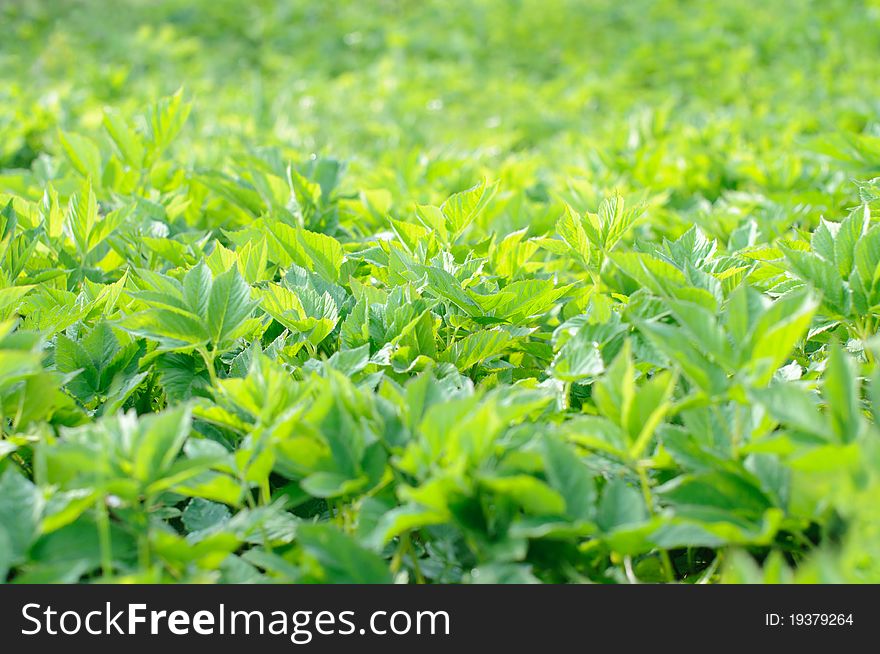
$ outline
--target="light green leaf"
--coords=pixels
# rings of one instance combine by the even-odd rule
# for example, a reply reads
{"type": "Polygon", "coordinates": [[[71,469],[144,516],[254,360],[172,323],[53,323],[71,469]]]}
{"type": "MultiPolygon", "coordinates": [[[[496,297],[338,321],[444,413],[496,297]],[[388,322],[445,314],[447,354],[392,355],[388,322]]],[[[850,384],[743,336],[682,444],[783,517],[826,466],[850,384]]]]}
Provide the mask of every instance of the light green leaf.
{"type": "Polygon", "coordinates": [[[240,331],[255,306],[250,297],[250,287],[241,276],[237,267],[233,267],[216,278],[212,285],[207,307],[207,328],[211,339],[218,348],[229,341],[234,340],[240,335],[240,331]]]}

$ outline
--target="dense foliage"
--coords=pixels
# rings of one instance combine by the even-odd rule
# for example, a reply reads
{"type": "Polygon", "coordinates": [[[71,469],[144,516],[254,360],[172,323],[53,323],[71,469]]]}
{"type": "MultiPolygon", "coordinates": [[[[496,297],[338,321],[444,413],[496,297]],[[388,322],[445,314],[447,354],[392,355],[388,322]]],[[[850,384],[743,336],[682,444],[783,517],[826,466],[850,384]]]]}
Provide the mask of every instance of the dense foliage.
{"type": "Polygon", "coordinates": [[[339,3],[209,0],[23,1],[0,4],[0,298],[0,577],[13,581],[421,582],[880,581],[880,368],[880,183],[880,3],[837,0],[717,3],[598,0],[383,0],[339,3]]]}

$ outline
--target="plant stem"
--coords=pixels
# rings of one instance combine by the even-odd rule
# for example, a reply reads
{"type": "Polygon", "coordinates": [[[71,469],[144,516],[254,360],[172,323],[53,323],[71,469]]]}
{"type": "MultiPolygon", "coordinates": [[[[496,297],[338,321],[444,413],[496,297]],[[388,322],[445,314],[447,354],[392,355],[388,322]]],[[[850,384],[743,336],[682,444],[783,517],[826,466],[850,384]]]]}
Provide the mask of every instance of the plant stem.
{"type": "Polygon", "coordinates": [[[215,354],[212,350],[210,353],[205,348],[199,348],[198,350],[206,365],[210,380],[211,386],[214,388],[219,388],[218,384],[219,380],[217,376],[214,363],[215,361],[215,354]]]}
{"type": "MultiPolygon", "coordinates": [[[[635,464],[638,474],[643,497],[650,515],[653,517],[655,514],[653,497],[650,488],[650,481],[644,466],[640,464],[635,464]]],[[[660,548],[659,555],[668,582],[675,582],[675,575],[673,566],[667,550],[660,548]]]]}

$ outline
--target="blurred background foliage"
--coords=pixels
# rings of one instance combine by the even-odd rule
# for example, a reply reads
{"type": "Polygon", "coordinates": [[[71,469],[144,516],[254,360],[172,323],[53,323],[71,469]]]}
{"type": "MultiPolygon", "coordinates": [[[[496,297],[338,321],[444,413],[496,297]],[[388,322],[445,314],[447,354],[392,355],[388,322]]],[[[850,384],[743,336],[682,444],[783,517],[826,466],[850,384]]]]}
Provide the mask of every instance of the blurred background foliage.
{"type": "MultiPolygon", "coordinates": [[[[387,188],[396,202],[437,202],[489,172],[529,190],[531,198],[577,195],[590,205],[609,187],[654,192],[683,219],[710,220],[701,213],[732,211],[743,205],[780,218],[807,224],[856,200],[852,179],[877,175],[879,10],[877,3],[845,0],[746,2],[572,0],[304,2],[214,0],[22,1],[0,4],[5,36],[0,51],[0,168],[29,168],[42,153],[58,151],[55,127],[97,132],[105,104],[129,114],[182,86],[195,104],[188,129],[175,147],[195,165],[228,164],[255,147],[278,147],[287,159],[329,155],[349,162],[349,188],[387,188]]],[[[25,184],[7,172],[4,186],[25,184]]]]}

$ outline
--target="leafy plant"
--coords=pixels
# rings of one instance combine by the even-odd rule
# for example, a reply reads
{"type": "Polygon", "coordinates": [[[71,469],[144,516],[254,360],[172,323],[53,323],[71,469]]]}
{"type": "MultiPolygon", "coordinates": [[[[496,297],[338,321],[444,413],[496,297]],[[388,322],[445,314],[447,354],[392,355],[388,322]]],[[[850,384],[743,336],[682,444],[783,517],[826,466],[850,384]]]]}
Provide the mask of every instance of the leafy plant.
{"type": "Polygon", "coordinates": [[[880,247],[878,163],[876,6],[841,0],[684,7],[678,2],[445,0],[408,3],[153,2],[127,4],[110,18],[101,4],[34,1],[2,4],[0,119],[0,580],[11,582],[559,583],[880,582],[880,430],[880,247]]]}

